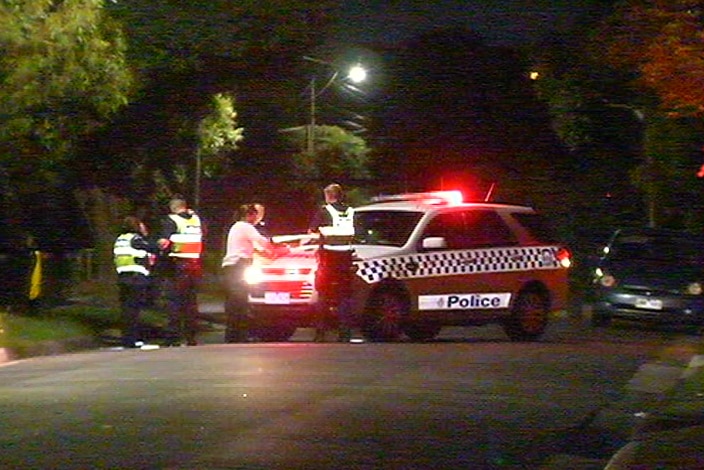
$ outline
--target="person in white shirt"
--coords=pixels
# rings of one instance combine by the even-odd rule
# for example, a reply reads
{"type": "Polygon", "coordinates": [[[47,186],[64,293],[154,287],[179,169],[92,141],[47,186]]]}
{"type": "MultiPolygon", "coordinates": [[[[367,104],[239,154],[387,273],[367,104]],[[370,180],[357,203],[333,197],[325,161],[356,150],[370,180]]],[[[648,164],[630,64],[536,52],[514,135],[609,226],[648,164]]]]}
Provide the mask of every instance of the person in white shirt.
{"type": "Polygon", "coordinates": [[[227,294],[225,305],[226,322],[225,343],[244,342],[248,340],[248,328],[247,321],[249,316],[248,293],[248,286],[244,278],[246,269],[251,265],[256,252],[273,253],[273,246],[270,240],[259,232],[255,226],[260,222],[263,215],[263,207],[259,204],[244,204],[239,209],[239,219],[229,229],[226,245],[226,253],[222,261],[223,277],[227,294]]]}

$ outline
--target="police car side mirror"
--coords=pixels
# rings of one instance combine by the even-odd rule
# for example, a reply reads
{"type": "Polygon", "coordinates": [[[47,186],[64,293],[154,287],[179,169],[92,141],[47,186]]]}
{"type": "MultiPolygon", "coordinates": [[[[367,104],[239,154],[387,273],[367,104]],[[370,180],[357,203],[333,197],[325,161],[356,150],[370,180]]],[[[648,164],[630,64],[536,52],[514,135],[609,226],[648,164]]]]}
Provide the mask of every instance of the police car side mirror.
{"type": "Polygon", "coordinates": [[[447,243],[444,237],[429,237],[422,240],[422,248],[426,250],[443,249],[447,248],[447,243]]]}

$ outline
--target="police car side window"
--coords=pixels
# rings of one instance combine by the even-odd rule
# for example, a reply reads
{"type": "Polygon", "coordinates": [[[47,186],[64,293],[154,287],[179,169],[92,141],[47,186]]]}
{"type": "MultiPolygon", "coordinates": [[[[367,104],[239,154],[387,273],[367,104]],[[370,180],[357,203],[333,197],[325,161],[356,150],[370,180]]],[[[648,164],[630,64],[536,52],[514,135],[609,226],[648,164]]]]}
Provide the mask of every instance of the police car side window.
{"type": "Polygon", "coordinates": [[[464,217],[465,229],[463,244],[463,249],[479,248],[499,246],[509,246],[517,244],[517,240],[513,233],[500,216],[494,210],[468,210],[463,213],[464,217]]]}
{"type": "Polygon", "coordinates": [[[429,222],[424,231],[422,238],[437,237],[443,237],[446,242],[446,249],[451,250],[461,249],[464,227],[464,223],[461,213],[454,212],[437,215],[429,222]]]}

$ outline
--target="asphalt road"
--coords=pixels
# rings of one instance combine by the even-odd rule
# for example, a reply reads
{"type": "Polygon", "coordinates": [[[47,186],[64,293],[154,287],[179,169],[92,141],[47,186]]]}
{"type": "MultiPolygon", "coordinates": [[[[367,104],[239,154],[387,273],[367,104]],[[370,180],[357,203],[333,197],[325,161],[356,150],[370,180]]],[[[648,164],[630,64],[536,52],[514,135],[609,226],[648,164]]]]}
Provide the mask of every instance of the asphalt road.
{"type": "Polygon", "coordinates": [[[292,342],[277,344],[219,344],[221,332],[210,332],[202,346],[148,350],[103,350],[20,361],[0,368],[0,468],[63,469],[109,468],[122,469],[331,469],[544,468],[559,455],[583,456],[592,467],[624,442],[630,430],[624,425],[592,427],[595,414],[622,398],[626,386],[640,367],[683,339],[679,334],[627,329],[593,330],[581,321],[567,319],[554,326],[544,340],[536,343],[510,343],[498,328],[448,329],[433,343],[310,343],[311,331],[300,330],[292,342]]]}

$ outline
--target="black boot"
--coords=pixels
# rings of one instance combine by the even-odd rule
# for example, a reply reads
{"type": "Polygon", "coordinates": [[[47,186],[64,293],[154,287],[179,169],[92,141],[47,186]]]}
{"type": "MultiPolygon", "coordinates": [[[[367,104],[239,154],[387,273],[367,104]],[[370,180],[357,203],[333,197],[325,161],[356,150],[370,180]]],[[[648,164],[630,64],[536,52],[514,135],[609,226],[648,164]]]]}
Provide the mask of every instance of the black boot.
{"type": "Polygon", "coordinates": [[[314,342],[325,342],[326,340],[326,330],[327,329],[318,327],[315,330],[314,342]]]}
{"type": "Polygon", "coordinates": [[[351,341],[351,329],[349,328],[341,328],[339,329],[338,338],[338,342],[347,343],[351,341]]]}

